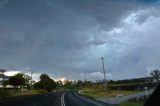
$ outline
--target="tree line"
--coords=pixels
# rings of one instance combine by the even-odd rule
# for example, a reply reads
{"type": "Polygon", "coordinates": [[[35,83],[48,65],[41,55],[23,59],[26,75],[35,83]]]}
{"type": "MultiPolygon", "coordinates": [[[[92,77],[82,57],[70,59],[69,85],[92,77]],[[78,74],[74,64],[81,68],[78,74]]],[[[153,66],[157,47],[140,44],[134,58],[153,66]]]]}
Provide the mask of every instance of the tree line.
{"type": "MultiPolygon", "coordinates": [[[[22,73],[19,73],[15,75],[10,77],[9,80],[10,81],[5,81],[4,80],[3,85],[7,85],[8,84],[12,85],[16,87],[16,86],[20,86],[21,89],[24,85],[25,86],[29,89],[42,89],[46,90],[50,92],[54,90],[65,89],[78,89],[86,87],[91,88],[103,87],[104,81],[105,80],[101,80],[94,82],[86,80],[82,81],[83,80],[74,81],[66,80],[62,82],[61,80],[57,81],[55,81],[48,76],[50,75],[45,74],[41,74],[40,76],[40,80],[32,85],[31,77],[27,75],[22,73]]],[[[130,79],[114,81],[112,80],[108,81],[108,84],[121,84],[136,83],[150,81],[159,82],[160,78],[160,70],[156,69],[158,70],[152,70],[150,73],[150,77],[140,78],[130,79]]]]}

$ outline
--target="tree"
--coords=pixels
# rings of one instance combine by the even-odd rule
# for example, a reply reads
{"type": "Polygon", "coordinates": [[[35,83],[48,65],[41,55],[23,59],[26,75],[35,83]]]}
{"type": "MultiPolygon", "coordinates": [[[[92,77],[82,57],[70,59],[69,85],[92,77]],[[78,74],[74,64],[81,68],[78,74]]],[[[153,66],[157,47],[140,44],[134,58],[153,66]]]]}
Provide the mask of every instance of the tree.
{"type": "Polygon", "coordinates": [[[74,86],[74,81],[65,80],[64,83],[64,87],[68,89],[74,89],[75,85],[74,86]]]}
{"type": "Polygon", "coordinates": [[[83,85],[83,81],[79,80],[78,79],[76,86],[76,87],[81,88],[83,85]]]}
{"type": "Polygon", "coordinates": [[[31,78],[31,77],[25,74],[21,73],[17,73],[16,75],[10,77],[9,80],[9,84],[10,84],[14,86],[29,86],[29,82],[31,78]]]}
{"type": "Polygon", "coordinates": [[[44,89],[49,91],[49,92],[56,88],[56,83],[53,81],[55,80],[53,80],[46,74],[41,74],[40,79],[40,81],[34,84],[34,87],[38,89],[44,89]]]}
{"type": "Polygon", "coordinates": [[[3,86],[9,85],[9,81],[8,80],[4,80],[6,81],[3,81],[3,86]]]}
{"type": "Polygon", "coordinates": [[[21,73],[19,73],[15,75],[10,77],[9,80],[9,84],[13,85],[14,86],[21,86],[25,85],[25,79],[23,74],[21,73]]]}
{"type": "MultiPolygon", "coordinates": [[[[90,81],[85,80],[83,83],[84,87],[91,87],[92,86],[92,82],[90,81]]],[[[98,84],[98,83],[97,82],[97,84],[98,84]]]]}
{"type": "Polygon", "coordinates": [[[25,80],[25,85],[29,86],[31,79],[31,77],[29,75],[23,74],[23,76],[25,80]]]}
{"type": "Polygon", "coordinates": [[[157,70],[152,70],[150,73],[151,76],[158,82],[159,82],[160,76],[160,70],[156,69],[157,70]]]}
{"type": "Polygon", "coordinates": [[[58,87],[63,87],[63,84],[61,80],[58,80],[56,83],[58,87]]]}

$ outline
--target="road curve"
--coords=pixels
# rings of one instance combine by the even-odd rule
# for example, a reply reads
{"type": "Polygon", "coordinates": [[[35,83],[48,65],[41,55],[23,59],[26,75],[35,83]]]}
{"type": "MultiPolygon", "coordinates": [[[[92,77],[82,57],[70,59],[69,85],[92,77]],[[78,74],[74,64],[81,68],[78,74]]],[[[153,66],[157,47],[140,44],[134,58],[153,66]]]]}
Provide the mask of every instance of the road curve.
{"type": "Polygon", "coordinates": [[[0,100],[0,106],[110,106],[110,105],[102,103],[92,99],[89,99],[79,95],[78,93],[71,91],[67,92],[60,92],[44,94],[32,95],[34,96],[19,97],[9,98],[5,100],[0,100]]]}

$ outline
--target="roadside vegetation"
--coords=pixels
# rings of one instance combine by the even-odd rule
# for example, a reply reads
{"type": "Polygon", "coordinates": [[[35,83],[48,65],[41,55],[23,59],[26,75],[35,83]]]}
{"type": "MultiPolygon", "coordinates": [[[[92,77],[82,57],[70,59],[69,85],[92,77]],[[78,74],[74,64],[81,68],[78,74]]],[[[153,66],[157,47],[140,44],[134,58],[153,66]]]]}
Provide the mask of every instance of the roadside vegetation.
{"type": "Polygon", "coordinates": [[[143,106],[143,104],[141,103],[139,103],[126,101],[124,102],[120,103],[122,104],[114,105],[115,106],[143,106]]]}
{"type": "MultiPolygon", "coordinates": [[[[131,99],[130,99],[119,104],[115,105],[112,106],[143,106],[145,102],[147,99],[147,97],[145,96],[140,97],[131,99]]],[[[150,96],[150,95],[149,94],[149,96],[150,96]]]]}
{"type": "Polygon", "coordinates": [[[141,91],[129,91],[115,90],[108,90],[108,91],[106,94],[103,88],[84,88],[80,90],[80,93],[84,95],[91,96],[95,98],[106,98],[117,97],[118,95],[121,96],[131,95],[132,94],[138,93],[141,91]]]}
{"type": "Polygon", "coordinates": [[[35,83],[34,81],[34,85],[32,85],[33,81],[31,83],[31,78],[29,76],[22,73],[19,73],[15,75],[10,77],[8,81],[3,81],[3,86],[6,86],[6,88],[0,88],[0,99],[2,99],[13,96],[20,96],[33,95],[37,94],[50,92],[54,90],[56,87],[56,82],[53,82],[55,81],[51,79],[48,75],[44,74],[43,73],[40,77],[40,81],[35,83]]]}
{"type": "Polygon", "coordinates": [[[37,90],[41,89],[48,90],[46,91],[50,92],[56,88],[56,82],[52,79],[46,74],[41,74],[40,79],[40,81],[34,84],[34,88],[37,90]]]}
{"type": "Polygon", "coordinates": [[[11,96],[24,96],[31,95],[38,94],[42,93],[36,90],[26,90],[28,91],[24,91],[22,94],[22,92],[12,93],[11,96]]]}
{"type": "Polygon", "coordinates": [[[16,89],[2,89],[4,90],[0,90],[0,99],[2,99],[13,96],[25,96],[29,95],[27,96],[32,95],[43,93],[46,93],[47,91],[44,92],[44,89],[43,92],[42,92],[38,90],[29,90],[23,92],[23,94],[20,90],[16,89]]]}

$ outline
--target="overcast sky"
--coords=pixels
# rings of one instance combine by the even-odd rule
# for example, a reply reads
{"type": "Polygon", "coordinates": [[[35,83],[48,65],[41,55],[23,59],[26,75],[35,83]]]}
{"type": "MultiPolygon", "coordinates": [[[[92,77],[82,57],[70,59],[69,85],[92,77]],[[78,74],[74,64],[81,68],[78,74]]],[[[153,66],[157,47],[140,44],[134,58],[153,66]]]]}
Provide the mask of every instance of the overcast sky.
{"type": "Polygon", "coordinates": [[[42,73],[49,74],[54,79],[66,78],[72,80],[84,79],[91,80],[98,80],[103,79],[101,57],[104,56],[105,67],[107,74],[107,79],[114,79],[112,80],[134,78],[148,76],[149,71],[155,68],[160,68],[160,0],[0,0],[0,67],[9,70],[29,73],[30,70],[34,70],[34,75],[35,79],[42,73]]]}

